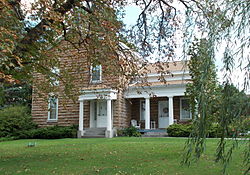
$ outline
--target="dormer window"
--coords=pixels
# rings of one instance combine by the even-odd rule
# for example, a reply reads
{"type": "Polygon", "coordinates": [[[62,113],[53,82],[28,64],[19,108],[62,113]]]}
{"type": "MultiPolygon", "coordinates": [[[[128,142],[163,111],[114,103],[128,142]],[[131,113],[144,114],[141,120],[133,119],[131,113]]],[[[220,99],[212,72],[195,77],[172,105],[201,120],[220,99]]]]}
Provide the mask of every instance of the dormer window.
{"type": "Polygon", "coordinates": [[[101,78],[102,74],[102,66],[100,65],[94,65],[96,66],[92,65],[91,68],[91,82],[94,83],[100,83],[102,80],[102,76],[101,78]]]}

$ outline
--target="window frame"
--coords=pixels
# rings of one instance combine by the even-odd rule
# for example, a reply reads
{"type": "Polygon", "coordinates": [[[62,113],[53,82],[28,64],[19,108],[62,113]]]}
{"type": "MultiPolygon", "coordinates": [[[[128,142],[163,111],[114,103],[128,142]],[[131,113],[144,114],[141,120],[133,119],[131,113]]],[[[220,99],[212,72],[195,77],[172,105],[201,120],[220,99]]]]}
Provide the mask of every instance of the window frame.
{"type": "MultiPolygon", "coordinates": [[[[190,109],[189,111],[189,118],[183,118],[182,115],[182,100],[190,100],[190,99],[185,97],[181,97],[180,100],[180,120],[184,121],[191,120],[192,120],[192,114],[190,109]]],[[[189,106],[190,106],[190,105],[189,104],[189,106]]]]}
{"type": "Polygon", "coordinates": [[[59,105],[58,101],[58,97],[54,96],[50,96],[48,100],[48,116],[47,121],[50,122],[56,122],[58,119],[58,103],[59,105]],[[51,112],[50,111],[51,99],[54,98],[56,99],[56,118],[55,119],[51,119],[50,116],[51,112]]]}
{"type": "Polygon", "coordinates": [[[94,69],[93,63],[90,68],[90,82],[93,83],[101,83],[102,81],[102,65],[100,64],[95,66],[95,67],[99,66],[100,68],[100,72],[99,76],[100,76],[99,80],[93,80],[93,67],[94,69]]]}
{"type": "Polygon", "coordinates": [[[145,108],[144,111],[144,120],[142,117],[142,105],[144,102],[144,108],[145,106],[145,100],[141,99],[140,102],[140,121],[145,121],[145,108]]]}

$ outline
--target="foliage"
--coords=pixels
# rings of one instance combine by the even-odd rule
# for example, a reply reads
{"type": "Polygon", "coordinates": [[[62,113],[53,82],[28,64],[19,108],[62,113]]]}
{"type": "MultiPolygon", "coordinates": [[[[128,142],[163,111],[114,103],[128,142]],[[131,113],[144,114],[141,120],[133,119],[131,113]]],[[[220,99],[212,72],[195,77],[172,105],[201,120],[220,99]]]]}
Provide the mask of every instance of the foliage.
{"type": "Polygon", "coordinates": [[[66,127],[60,126],[51,126],[53,127],[40,128],[29,130],[24,131],[19,133],[18,137],[21,139],[52,139],[69,138],[75,138],[77,133],[77,130],[75,126],[66,127]]]}
{"type": "Polygon", "coordinates": [[[36,128],[36,126],[33,122],[30,113],[29,115],[29,111],[28,107],[24,106],[11,106],[0,110],[0,137],[18,136],[18,134],[27,130],[28,130],[36,128]]]}
{"type": "MultiPolygon", "coordinates": [[[[197,157],[200,157],[204,149],[204,142],[207,135],[209,126],[214,122],[216,107],[213,109],[214,87],[210,93],[208,86],[213,85],[210,79],[215,57],[215,49],[224,51],[223,59],[225,74],[225,84],[230,84],[230,75],[234,72],[235,62],[239,62],[246,71],[245,78],[245,86],[249,85],[250,73],[249,49],[250,1],[234,0],[225,0],[221,1],[213,0],[200,1],[170,0],[136,0],[132,3],[141,8],[141,13],[138,18],[136,25],[128,31],[122,32],[123,25],[119,20],[119,16],[123,16],[123,10],[128,1],[109,0],[105,1],[96,0],[92,1],[84,0],[74,0],[56,1],[38,0],[32,6],[32,11],[21,7],[20,0],[2,0],[0,3],[0,42],[3,43],[0,47],[0,81],[11,81],[11,77],[18,78],[22,77],[31,78],[31,72],[35,71],[47,76],[51,75],[50,69],[59,64],[58,60],[59,56],[55,54],[61,51],[59,49],[48,56],[48,48],[57,48],[59,37],[68,42],[77,51],[86,50],[86,56],[90,62],[98,63],[103,62],[113,63],[109,65],[117,65],[117,60],[120,60],[119,54],[127,58],[127,62],[118,62],[121,69],[117,69],[121,74],[131,78],[132,76],[137,75],[138,66],[131,65],[133,56],[129,54],[130,57],[126,57],[129,49],[120,46],[120,42],[125,39],[131,42],[142,50],[138,50],[147,57],[157,49],[159,57],[170,59],[174,56],[175,41],[174,34],[178,27],[178,22],[180,19],[176,15],[180,12],[175,8],[175,4],[183,6],[186,14],[185,30],[183,33],[185,43],[183,56],[187,56],[186,51],[195,34],[206,38],[206,44],[200,44],[206,46],[207,55],[203,52],[204,56],[204,60],[200,57],[203,69],[198,76],[201,80],[198,87],[194,92],[198,94],[197,101],[199,114],[194,122],[195,128],[192,143],[197,146],[196,149],[189,147],[189,153],[195,150],[197,157]],[[134,70],[127,74],[126,65],[134,70]],[[220,45],[226,45],[226,48],[221,49],[220,45]]],[[[226,130],[233,121],[240,118],[237,112],[233,114],[229,112],[219,119],[217,121],[224,131],[222,135],[222,141],[226,134],[226,130]],[[226,116],[230,118],[227,122],[226,116]]],[[[225,89],[222,96],[224,102],[232,95],[225,89]]],[[[222,111],[227,112],[226,102],[222,111]]],[[[225,148],[225,144],[221,143],[218,147],[225,148]]],[[[226,162],[222,155],[220,157],[222,161],[226,162]]],[[[72,92],[68,87],[66,92],[72,92]]],[[[197,69],[202,67],[197,66],[197,69]]],[[[250,161],[247,166],[249,167],[250,161]]]]}
{"type": "MultiPolygon", "coordinates": [[[[189,137],[191,134],[193,129],[193,125],[191,124],[174,124],[170,126],[167,129],[168,136],[173,137],[189,137]]],[[[222,131],[218,124],[219,123],[212,123],[209,127],[207,133],[207,137],[212,138],[216,138],[221,137],[222,131]]],[[[229,131],[231,131],[229,135],[232,135],[232,129],[229,131]]]]}
{"type": "Polygon", "coordinates": [[[214,52],[211,45],[207,39],[203,39],[195,41],[189,51],[190,59],[189,65],[190,73],[192,78],[192,82],[187,86],[186,95],[190,97],[192,116],[194,116],[193,126],[193,131],[189,140],[186,147],[187,151],[185,158],[184,163],[189,163],[191,154],[195,154],[195,157],[199,158],[203,152],[205,147],[205,140],[208,135],[208,130],[215,121],[216,109],[218,109],[218,98],[219,94],[218,87],[216,79],[216,75],[214,62],[213,57],[214,52]]]}
{"type": "Polygon", "coordinates": [[[189,137],[190,134],[192,130],[192,124],[172,124],[174,125],[170,125],[167,129],[168,136],[173,137],[189,137]]]}
{"type": "Polygon", "coordinates": [[[6,107],[14,105],[26,105],[30,107],[31,107],[31,95],[32,93],[31,86],[25,83],[21,84],[20,83],[16,84],[10,84],[4,83],[3,83],[1,88],[0,86],[0,108],[6,107]]]}
{"type": "Polygon", "coordinates": [[[124,136],[135,137],[140,137],[141,135],[139,131],[138,133],[138,130],[134,127],[133,126],[131,127],[126,128],[123,130],[123,134],[124,136]]]}
{"type": "Polygon", "coordinates": [[[229,137],[237,138],[241,129],[242,131],[242,121],[249,117],[247,113],[249,109],[249,99],[243,91],[241,92],[232,85],[227,82],[222,86],[219,86],[216,81],[216,77],[214,65],[213,46],[210,45],[208,40],[202,39],[198,42],[193,44],[193,47],[190,48],[190,52],[191,60],[189,64],[191,74],[193,82],[187,87],[187,94],[191,99],[192,112],[194,117],[193,128],[194,128],[191,134],[191,137],[188,141],[186,147],[187,152],[183,161],[185,163],[189,164],[192,156],[198,158],[203,154],[205,147],[205,138],[211,136],[219,136],[221,139],[218,144],[216,156],[216,161],[222,161],[224,164],[224,174],[232,153],[232,152],[237,146],[237,142],[229,142],[224,138],[229,137]],[[217,123],[215,128],[213,123],[217,123]]]}

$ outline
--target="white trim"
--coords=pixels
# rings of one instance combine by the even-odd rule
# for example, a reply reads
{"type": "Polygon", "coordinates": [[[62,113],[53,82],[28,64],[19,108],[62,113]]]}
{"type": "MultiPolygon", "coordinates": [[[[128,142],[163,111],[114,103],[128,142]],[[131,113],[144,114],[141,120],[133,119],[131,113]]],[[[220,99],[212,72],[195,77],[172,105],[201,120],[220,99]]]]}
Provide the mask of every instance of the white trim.
{"type": "Polygon", "coordinates": [[[96,106],[94,105],[96,105],[95,100],[90,100],[90,119],[89,123],[90,121],[89,125],[90,123],[90,128],[96,128],[96,121],[95,119],[96,115],[95,117],[96,113],[95,110],[96,106]]]}
{"type": "Polygon", "coordinates": [[[190,109],[190,116],[189,114],[190,118],[182,118],[182,100],[189,99],[186,97],[180,97],[180,120],[185,121],[193,119],[192,118],[192,114],[190,109]]]}
{"type": "MultiPolygon", "coordinates": [[[[166,74],[166,76],[177,75],[188,75],[189,74],[189,70],[185,70],[183,71],[170,71],[170,74],[166,74]]],[[[161,76],[161,74],[157,73],[148,73],[147,75],[148,77],[161,76]]]]}
{"type": "Polygon", "coordinates": [[[138,88],[133,87],[129,88],[124,94],[124,97],[127,98],[148,98],[149,96],[152,97],[160,97],[177,96],[185,96],[186,86],[181,84],[179,85],[165,85],[159,86],[141,87],[136,87],[138,88]]]}
{"type": "MultiPolygon", "coordinates": [[[[145,109],[144,112],[144,119],[142,119],[142,102],[144,102],[145,105],[145,101],[145,99],[141,99],[140,102],[140,107],[139,105],[140,109],[140,119],[141,121],[145,121],[145,109]]],[[[144,105],[144,107],[146,106],[144,105]]]]}
{"type": "Polygon", "coordinates": [[[111,99],[107,99],[106,104],[107,102],[106,106],[107,104],[107,136],[105,137],[111,138],[113,137],[113,133],[112,128],[113,124],[112,115],[112,101],[111,99]]]}
{"type": "Polygon", "coordinates": [[[174,111],[173,100],[173,96],[168,96],[169,110],[169,125],[172,125],[174,122],[174,111]]]}
{"type": "MultiPolygon", "coordinates": [[[[164,77],[167,82],[176,81],[181,81],[190,80],[191,78],[191,76],[189,75],[180,76],[176,76],[172,77],[170,75],[168,76],[164,76],[164,77]]],[[[154,77],[148,77],[147,81],[149,82],[147,83],[160,82],[159,79],[160,76],[154,76],[156,77],[152,76],[154,77]]]]}
{"type": "Polygon", "coordinates": [[[84,122],[84,101],[82,101],[84,100],[80,101],[79,108],[79,130],[81,134],[81,136],[83,136],[84,122]]]}
{"type": "Polygon", "coordinates": [[[59,105],[58,101],[58,97],[49,97],[48,102],[48,114],[47,121],[50,122],[56,122],[58,119],[58,105],[59,105]],[[52,98],[56,98],[56,119],[50,119],[50,99],[52,98]]]}
{"type": "Polygon", "coordinates": [[[100,79],[98,80],[92,80],[92,73],[93,65],[90,66],[90,82],[94,84],[97,84],[102,82],[102,65],[100,64],[101,65],[97,65],[95,66],[100,66],[100,79]]]}
{"type": "Polygon", "coordinates": [[[103,99],[109,99],[113,100],[117,99],[117,95],[118,91],[117,90],[109,89],[94,89],[92,90],[83,90],[79,92],[83,95],[80,95],[79,97],[79,101],[82,100],[86,100],[103,99]]]}
{"type": "Polygon", "coordinates": [[[150,129],[150,98],[148,97],[149,98],[145,98],[145,129],[150,129]]]}

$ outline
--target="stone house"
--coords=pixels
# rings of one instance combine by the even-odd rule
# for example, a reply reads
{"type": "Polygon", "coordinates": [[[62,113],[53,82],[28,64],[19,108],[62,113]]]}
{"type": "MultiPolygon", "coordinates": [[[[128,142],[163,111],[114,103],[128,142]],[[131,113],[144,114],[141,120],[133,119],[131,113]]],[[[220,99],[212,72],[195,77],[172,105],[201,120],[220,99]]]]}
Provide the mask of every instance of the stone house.
{"type": "MultiPolygon", "coordinates": [[[[163,129],[176,122],[184,122],[191,119],[191,114],[188,108],[188,100],[184,95],[186,89],[186,85],[191,79],[187,66],[183,61],[172,62],[166,63],[161,65],[161,69],[169,73],[161,74],[158,69],[160,67],[156,64],[148,64],[141,70],[148,80],[145,83],[142,79],[125,81],[126,86],[122,89],[117,87],[120,82],[125,80],[123,76],[117,73],[107,71],[109,63],[102,63],[98,65],[92,65],[82,54],[73,50],[68,50],[60,59],[60,74],[62,69],[70,69],[74,78],[71,82],[75,87],[71,89],[78,92],[72,96],[77,99],[75,102],[64,97],[62,89],[69,85],[64,82],[59,81],[55,83],[58,89],[57,93],[39,93],[37,82],[43,82],[46,78],[39,73],[34,73],[34,82],[32,100],[32,116],[34,121],[41,127],[54,125],[67,126],[74,124],[79,125],[78,137],[89,135],[104,135],[109,138],[115,136],[117,129],[124,128],[131,126],[131,120],[137,121],[137,125],[142,129],[146,130],[155,129],[163,129]]],[[[49,88],[48,84],[45,88],[49,88]]]]}

